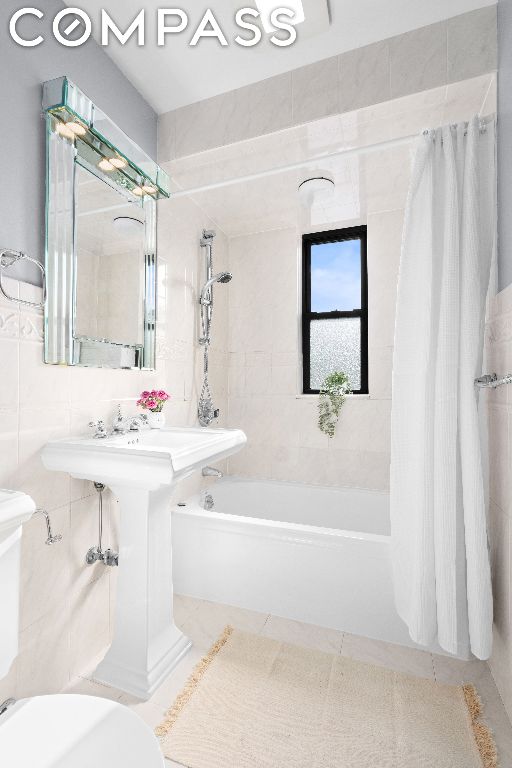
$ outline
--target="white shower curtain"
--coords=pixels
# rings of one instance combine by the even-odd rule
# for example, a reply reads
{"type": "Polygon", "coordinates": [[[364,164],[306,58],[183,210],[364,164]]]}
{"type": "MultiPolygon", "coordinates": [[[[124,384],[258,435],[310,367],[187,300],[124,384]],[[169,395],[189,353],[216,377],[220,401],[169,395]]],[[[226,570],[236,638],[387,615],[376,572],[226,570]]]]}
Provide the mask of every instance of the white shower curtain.
{"type": "Polygon", "coordinates": [[[486,300],[495,238],[495,121],[484,124],[477,118],[468,123],[425,132],[419,139],[408,198],[398,288],[393,369],[391,491],[392,552],[397,609],[415,642],[427,646],[437,639],[441,647],[451,653],[461,653],[467,645],[480,660],[490,657],[492,636],[492,597],[478,405],[473,379],[481,375],[486,300]]]}

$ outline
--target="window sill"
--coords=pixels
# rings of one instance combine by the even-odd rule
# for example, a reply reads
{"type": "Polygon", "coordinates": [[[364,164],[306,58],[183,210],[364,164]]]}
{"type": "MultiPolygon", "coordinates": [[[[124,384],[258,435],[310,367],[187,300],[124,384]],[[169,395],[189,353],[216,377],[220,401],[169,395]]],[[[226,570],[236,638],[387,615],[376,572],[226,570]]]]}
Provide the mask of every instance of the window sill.
{"type": "MultiPolygon", "coordinates": [[[[370,394],[347,394],[345,399],[370,399],[370,394]]],[[[318,399],[319,395],[317,394],[297,394],[294,399],[318,399]]]]}

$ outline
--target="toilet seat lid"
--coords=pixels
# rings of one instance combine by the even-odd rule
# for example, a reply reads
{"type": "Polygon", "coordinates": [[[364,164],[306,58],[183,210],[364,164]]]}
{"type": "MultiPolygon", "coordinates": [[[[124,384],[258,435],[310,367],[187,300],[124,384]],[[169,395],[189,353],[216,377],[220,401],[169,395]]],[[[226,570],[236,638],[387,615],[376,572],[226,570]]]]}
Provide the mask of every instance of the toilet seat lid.
{"type": "Polygon", "coordinates": [[[98,762],[111,768],[164,768],[164,760],[157,740],[149,727],[133,712],[121,704],[105,699],[74,694],[60,694],[20,700],[0,717],[0,765],[12,768],[89,768],[98,762]]]}

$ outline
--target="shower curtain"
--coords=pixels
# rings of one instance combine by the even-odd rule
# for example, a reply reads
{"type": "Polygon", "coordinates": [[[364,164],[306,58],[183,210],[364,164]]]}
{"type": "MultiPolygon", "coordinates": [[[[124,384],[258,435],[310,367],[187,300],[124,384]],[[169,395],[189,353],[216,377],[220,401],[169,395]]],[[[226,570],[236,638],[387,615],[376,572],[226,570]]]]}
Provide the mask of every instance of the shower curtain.
{"type": "Polygon", "coordinates": [[[397,609],[416,644],[429,645],[437,639],[442,649],[458,655],[469,645],[474,655],[483,660],[490,656],[492,636],[492,595],[487,533],[486,498],[475,378],[481,375],[486,301],[495,244],[495,122],[475,119],[468,123],[423,132],[417,147],[407,205],[398,288],[393,371],[391,473],[392,558],[397,609]]]}

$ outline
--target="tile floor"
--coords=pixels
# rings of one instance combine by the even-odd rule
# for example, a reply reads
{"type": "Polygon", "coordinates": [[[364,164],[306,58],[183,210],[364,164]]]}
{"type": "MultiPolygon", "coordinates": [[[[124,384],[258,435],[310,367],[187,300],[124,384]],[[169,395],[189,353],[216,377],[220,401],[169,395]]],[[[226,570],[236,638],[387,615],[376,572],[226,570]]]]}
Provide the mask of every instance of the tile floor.
{"type": "MultiPolygon", "coordinates": [[[[167,681],[157,690],[148,702],[142,702],[123,692],[101,685],[86,677],[78,678],[67,691],[101,696],[113,699],[128,706],[140,715],[153,728],[162,720],[164,712],[173,702],[196,663],[228,624],[245,631],[332,653],[337,653],[406,673],[450,684],[472,682],[476,685],[484,704],[486,717],[494,732],[500,757],[501,768],[512,765],[512,727],[486,663],[477,661],[463,662],[411,648],[407,648],[264,614],[175,595],[175,611],[176,623],[194,642],[193,648],[167,681]]],[[[176,763],[167,762],[168,767],[183,768],[176,763]]]]}

